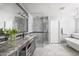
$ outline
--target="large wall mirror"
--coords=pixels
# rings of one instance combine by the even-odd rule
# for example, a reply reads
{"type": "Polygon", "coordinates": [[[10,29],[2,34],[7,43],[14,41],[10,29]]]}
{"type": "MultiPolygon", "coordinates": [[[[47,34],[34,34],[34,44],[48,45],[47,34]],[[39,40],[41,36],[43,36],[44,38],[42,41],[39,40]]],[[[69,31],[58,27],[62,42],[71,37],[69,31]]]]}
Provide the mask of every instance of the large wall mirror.
{"type": "Polygon", "coordinates": [[[5,29],[3,28],[7,29],[12,28],[17,28],[21,31],[26,31],[27,33],[28,29],[28,20],[27,16],[26,16],[24,11],[15,3],[0,3],[0,30],[1,28],[5,29]],[[24,15],[25,15],[25,16],[24,17],[24,15]]]}

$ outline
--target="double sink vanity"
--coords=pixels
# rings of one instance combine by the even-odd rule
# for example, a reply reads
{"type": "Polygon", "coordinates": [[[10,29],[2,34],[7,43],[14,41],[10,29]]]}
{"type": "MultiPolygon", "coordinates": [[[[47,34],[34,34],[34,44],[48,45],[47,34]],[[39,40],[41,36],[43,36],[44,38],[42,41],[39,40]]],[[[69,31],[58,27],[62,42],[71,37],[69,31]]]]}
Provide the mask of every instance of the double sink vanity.
{"type": "Polygon", "coordinates": [[[16,40],[16,46],[14,47],[8,47],[6,42],[2,44],[0,44],[0,56],[31,56],[33,53],[36,47],[35,42],[35,40],[36,36],[32,34],[28,34],[23,37],[17,37],[16,40]]]}

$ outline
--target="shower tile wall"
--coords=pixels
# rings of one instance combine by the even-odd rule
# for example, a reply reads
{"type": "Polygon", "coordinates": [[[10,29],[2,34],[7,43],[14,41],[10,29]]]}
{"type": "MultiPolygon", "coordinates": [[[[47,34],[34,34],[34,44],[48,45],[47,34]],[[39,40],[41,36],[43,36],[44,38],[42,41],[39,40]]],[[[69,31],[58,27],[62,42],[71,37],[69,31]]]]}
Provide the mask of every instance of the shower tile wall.
{"type": "Polygon", "coordinates": [[[41,18],[37,17],[33,19],[33,32],[42,32],[43,30],[42,23],[43,25],[42,21],[43,22],[41,18]]]}
{"type": "Polygon", "coordinates": [[[48,27],[47,24],[48,26],[48,18],[46,17],[47,18],[43,17],[45,18],[41,17],[36,17],[33,21],[33,31],[36,36],[37,34],[36,44],[37,46],[41,46],[45,43],[47,43],[48,39],[48,29],[47,31],[48,27]]]}

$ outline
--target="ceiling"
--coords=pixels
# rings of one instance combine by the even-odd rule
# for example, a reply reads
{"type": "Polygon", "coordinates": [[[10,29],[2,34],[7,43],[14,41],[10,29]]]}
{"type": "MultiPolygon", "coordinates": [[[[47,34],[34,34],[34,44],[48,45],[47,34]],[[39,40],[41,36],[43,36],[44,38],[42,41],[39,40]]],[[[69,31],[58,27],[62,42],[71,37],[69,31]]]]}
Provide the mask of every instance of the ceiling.
{"type": "Polygon", "coordinates": [[[30,14],[35,15],[49,16],[54,16],[61,15],[61,11],[62,13],[62,15],[68,15],[66,14],[70,15],[74,13],[75,8],[78,8],[79,6],[79,4],[65,3],[21,3],[21,4],[30,14]]]}

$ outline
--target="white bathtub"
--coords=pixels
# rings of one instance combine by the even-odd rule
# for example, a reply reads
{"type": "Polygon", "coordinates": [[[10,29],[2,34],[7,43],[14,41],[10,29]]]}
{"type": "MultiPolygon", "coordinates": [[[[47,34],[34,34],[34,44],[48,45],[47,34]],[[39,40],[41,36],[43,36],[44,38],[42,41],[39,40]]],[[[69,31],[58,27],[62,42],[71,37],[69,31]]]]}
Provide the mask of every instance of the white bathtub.
{"type": "Polygon", "coordinates": [[[78,51],[79,51],[79,39],[71,38],[65,38],[66,41],[68,46],[69,46],[78,51]]]}

